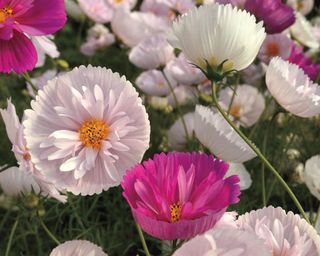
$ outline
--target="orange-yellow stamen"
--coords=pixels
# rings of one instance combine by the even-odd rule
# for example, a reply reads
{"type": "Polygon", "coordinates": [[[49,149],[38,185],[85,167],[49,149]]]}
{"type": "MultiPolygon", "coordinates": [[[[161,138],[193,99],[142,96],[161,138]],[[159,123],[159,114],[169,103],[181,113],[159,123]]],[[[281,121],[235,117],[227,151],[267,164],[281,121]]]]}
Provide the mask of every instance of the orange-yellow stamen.
{"type": "Polygon", "coordinates": [[[110,132],[109,126],[103,121],[94,119],[84,122],[79,130],[78,130],[81,142],[87,147],[92,148],[96,150],[100,150],[102,145],[102,141],[107,138],[110,132]]]}
{"type": "Polygon", "coordinates": [[[238,119],[240,118],[240,108],[241,110],[240,106],[236,105],[235,105],[233,106],[232,106],[230,110],[230,114],[234,117],[238,119]]]}
{"type": "Polygon", "coordinates": [[[122,3],[123,0],[114,0],[115,3],[118,4],[122,3]]]}
{"type": "Polygon", "coordinates": [[[279,56],[280,52],[278,44],[275,42],[271,42],[273,43],[269,43],[267,46],[267,54],[270,58],[271,57],[279,56]]]}
{"type": "Polygon", "coordinates": [[[8,17],[14,16],[13,15],[13,9],[10,7],[7,6],[0,9],[0,23],[4,23],[8,17]]]}
{"type": "Polygon", "coordinates": [[[179,221],[180,219],[181,212],[182,206],[180,202],[176,202],[178,203],[174,203],[170,205],[171,220],[171,224],[172,223],[179,221]]]}

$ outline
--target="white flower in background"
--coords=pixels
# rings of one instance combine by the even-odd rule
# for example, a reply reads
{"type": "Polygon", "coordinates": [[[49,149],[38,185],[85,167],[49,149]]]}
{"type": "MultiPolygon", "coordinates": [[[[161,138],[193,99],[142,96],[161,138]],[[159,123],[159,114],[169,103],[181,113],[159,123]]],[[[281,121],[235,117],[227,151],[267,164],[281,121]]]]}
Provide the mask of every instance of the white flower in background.
{"type": "Polygon", "coordinates": [[[83,11],[80,7],[75,1],[71,0],[65,0],[65,5],[66,11],[68,15],[69,16],[78,21],[81,21],[85,19],[85,15],[83,11]]]}
{"type": "Polygon", "coordinates": [[[273,256],[285,256],[289,255],[310,256],[316,256],[320,255],[320,238],[317,234],[316,230],[298,215],[291,212],[286,213],[281,207],[275,208],[272,206],[269,207],[250,212],[240,216],[237,221],[240,229],[256,234],[259,238],[264,240],[266,245],[272,250],[273,256]]]}
{"type": "Polygon", "coordinates": [[[172,11],[171,11],[167,0],[143,0],[143,1],[140,7],[140,11],[143,12],[150,12],[156,15],[157,16],[164,16],[170,18],[172,14],[172,11]]]}
{"type": "Polygon", "coordinates": [[[172,256],[246,256],[257,255],[257,252],[261,256],[272,256],[271,252],[257,236],[248,232],[243,231],[233,228],[214,228],[201,235],[199,235],[183,244],[172,256]]]}
{"type": "Polygon", "coordinates": [[[280,33],[278,34],[267,35],[267,36],[262,45],[259,52],[258,57],[260,60],[267,64],[268,64],[273,57],[277,57],[278,56],[285,60],[289,58],[291,51],[293,41],[286,35],[282,33],[280,33]]]}
{"type": "Polygon", "coordinates": [[[168,110],[169,112],[172,111],[172,107],[169,105],[168,101],[169,100],[165,97],[152,96],[151,98],[150,96],[148,103],[149,101],[150,106],[154,109],[163,111],[167,112],[168,110]]]}
{"type": "Polygon", "coordinates": [[[314,0],[287,0],[286,4],[290,6],[297,11],[303,14],[304,15],[306,15],[312,11],[314,4],[314,0]]]}
{"type": "Polygon", "coordinates": [[[102,248],[88,241],[84,240],[71,240],[59,245],[53,250],[52,251],[49,256],[107,256],[107,254],[103,252],[102,248]]]}
{"type": "Polygon", "coordinates": [[[37,195],[40,191],[40,187],[34,179],[31,173],[26,172],[21,170],[17,167],[12,167],[10,168],[9,168],[4,171],[0,172],[0,186],[4,193],[9,196],[16,197],[22,194],[26,194],[31,192],[34,191],[37,195]]]}
{"type": "Polygon", "coordinates": [[[196,6],[194,1],[192,0],[167,0],[167,3],[171,10],[173,10],[173,12],[178,12],[182,14],[195,7],[196,6]]]}
{"type": "Polygon", "coordinates": [[[215,225],[213,229],[211,230],[218,228],[218,229],[225,228],[232,228],[237,229],[238,227],[236,221],[238,213],[235,211],[231,211],[233,212],[225,212],[223,215],[215,225]]]}
{"type": "Polygon", "coordinates": [[[288,111],[300,117],[311,117],[320,113],[320,87],[311,81],[309,77],[296,65],[283,60],[278,57],[271,60],[266,73],[266,84],[270,92],[279,104],[288,111]]]}
{"type": "Polygon", "coordinates": [[[145,69],[155,69],[161,66],[165,66],[169,61],[175,58],[174,51],[173,47],[167,42],[166,38],[162,35],[157,35],[146,39],[140,42],[139,44],[132,48],[129,54],[129,60],[135,65],[140,68],[145,69]]]}
{"type": "Polygon", "coordinates": [[[242,77],[245,83],[248,84],[256,86],[258,86],[260,85],[265,74],[265,70],[262,65],[261,63],[257,64],[252,64],[248,67],[242,71],[242,77]]]}
{"type": "MultiPolygon", "coordinates": [[[[179,105],[185,105],[189,103],[194,103],[197,101],[197,97],[195,89],[193,87],[184,85],[180,85],[174,88],[174,93],[177,99],[179,105]]],[[[168,103],[174,108],[178,107],[174,98],[173,93],[172,93],[167,97],[168,99],[168,103]]]]}
{"type": "Polygon", "coordinates": [[[66,202],[67,197],[59,193],[60,188],[55,186],[52,182],[47,179],[35,168],[31,158],[30,153],[26,145],[26,141],[23,132],[23,128],[16,113],[15,106],[11,102],[11,100],[8,100],[8,105],[7,109],[0,109],[0,113],[4,121],[6,128],[7,134],[12,145],[12,149],[18,162],[20,174],[17,174],[17,179],[15,179],[16,169],[13,169],[14,174],[10,173],[8,170],[3,173],[3,180],[2,185],[8,187],[8,184],[12,184],[11,188],[14,192],[18,190],[19,185],[21,185],[21,191],[26,191],[25,187],[30,188],[30,184],[34,188],[35,192],[38,192],[38,186],[46,197],[47,195],[58,200],[63,203],[66,202]],[[13,179],[11,183],[9,179],[13,179]],[[37,186],[33,185],[37,182],[37,186]]]}
{"type": "Polygon", "coordinates": [[[245,190],[251,187],[252,181],[250,173],[247,170],[243,164],[239,163],[229,163],[229,167],[228,172],[227,172],[225,177],[228,177],[234,175],[238,175],[240,179],[240,184],[239,182],[240,188],[240,190],[245,190]]]}
{"type": "Polygon", "coordinates": [[[137,2],[137,0],[105,0],[107,3],[115,9],[118,8],[122,8],[130,10],[135,7],[135,6],[137,2]]]}
{"type": "Polygon", "coordinates": [[[311,23],[300,13],[298,12],[295,14],[296,18],[296,22],[290,27],[290,31],[293,37],[303,45],[313,49],[316,49],[320,47],[320,43],[318,42],[317,38],[313,32],[313,29],[311,23]]]}
{"type": "Polygon", "coordinates": [[[169,27],[170,23],[169,18],[157,16],[153,13],[135,12],[130,12],[127,10],[120,8],[115,12],[111,25],[112,30],[123,42],[125,44],[130,47],[133,47],[143,40],[154,35],[159,34],[164,34],[169,27]]]}
{"type": "Polygon", "coordinates": [[[236,122],[238,122],[245,127],[249,127],[256,123],[263,112],[265,108],[265,100],[262,94],[258,90],[258,89],[252,86],[244,84],[237,86],[236,91],[235,91],[229,87],[227,87],[220,91],[219,96],[219,101],[222,107],[227,111],[228,111],[230,107],[230,114],[236,122]],[[233,98],[232,105],[231,103],[232,97],[233,98]]]}
{"type": "Polygon", "coordinates": [[[113,16],[113,8],[104,0],[89,0],[91,1],[85,0],[78,0],[78,2],[80,6],[86,15],[95,22],[103,24],[111,21],[113,16]]]}
{"type": "Polygon", "coordinates": [[[227,122],[220,113],[214,113],[210,108],[199,105],[197,105],[195,115],[195,132],[196,136],[202,144],[206,147],[217,157],[227,162],[240,163],[247,161],[255,157],[256,155],[253,151],[234,130],[227,122]]]}
{"type": "Polygon", "coordinates": [[[104,68],[88,66],[88,67],[81,66],[49,82],[38,94],[36,100],[31,103],[33,110],[26,111],[25,130],[25,135],[32,159],[35,165],[43,175],[61,187],[75,194],[90,195],[101,192],[119,184],[126,170],[141,161],[142,157],[149,146],[150,126],[146,111],[138,94],[130,82],[118,74],[104,68]]]}
{"type": "Polygon", "coordinates": [[[191,62],[205,68],[207,60],[211,66],[216,66],[227,60],[224,66],[225,70],[235,69],[242,70],[251,64],[257,55],[261,45],[266,35],[262,22],[256,23],[255,17],[247,12],[234,8],[230,5],[211,4],[194,8],[184,15],[183,15],[173,22],[171,33],[169,33],[169,41],[175,48],[179,48],[191,62]]]}
{"type": "Polygon", "coordinates": [[[314,195],[319,201],[320,199],[320,155],[316,155],[307,160],[305,164],[304,176],[304,180],[306,184],[312,195],[314,195]]]}
{"type": "Polygon", "coordinates": [[[200,83],[206,80],[205,76],[200,69],[197,68],[189,62],[186,58],[183,53],[179,53],[181,54],[176,58],[167,63],[165,69],[172,77],[174,79],[180,84],[187,85],[191,85],[200,83]]]}
{"type": "Polygon", "coordinates": [[[231,3],[230,4],[239,8],[242,9],[244,8],[245,2],[248,0],[216,0],[217,3],[222,4],[227,4],[231,3]]]}
{"type": "MultiPolygon", "coordinates": [[[[183,125],[183,123],[180,116],[170,128],[168,131],[168,140],[171,147],[175,150],[182,150],[186,148],[187,144],[187,138],[185,129],[183,125]]],[[[186,127],[189,139],[192,139],[194,130],[194,112],[183,115],[183,117],[186,127]]]]}
{"type": "MultiPolygon", "coordinates": [[[[312,23],[313,27],[312,26],[312,31],[318,42],[320,45],[320,17],[314,17],[316,18],[312,19],[312,23]]],[[[318,50],[319,49],[315,49],[313,50],[317,52],[318,50]]]]}
{"type": "Polygon", "coordinates": [[[46,56],[47,55],[51,57],[52,58],[57,58],[60,56],[60,52],[57,49],[57,47],[54,42],[54,38],[51,34],[50,36],[37,36],[31,37],[31,39],[36,48],[38,57],[38,61],[36,65],[36,67],[41,67],[45,64],[46,56]]]}
{"type": "MultiPolygon", "coordinates": [[[[149,71],[142,72],[137,78],[135,82],[138,87],[145,93],[148,95],[153,96],[166,96],[170,93],[170,89],[166,79],[161,71],[157,70],[147,70],[149,71]]],[[[167,79],[169,79],[170,83],[174,87],[177,85],[175,81],[168,75],[166,75],[167,79]]]]}
{"type": "MultiPolygon", "coordinates": [[[[57,70],[48,70],[39,76],[31,78],[31,81],[36,88],[38,89],[42,89],[47,82],[57,76],[57,70]]],[[[32,87],[28,81],[27,83],[27,87],[29,95],[34,98],[36,97],[36,93],[38,93],[32,87]]]]}
{"type": "Polygon", "coordinates": [[[101,24],[96,24],[88,30],[87,35],[86,41],[85,43],[81,45],[80,51],[85,55],[90,56],[94,55],[97,50],[106,48],[107,47],[111,45],[115,42],[115,36],[110,32],[108,28],[101,24]]]}

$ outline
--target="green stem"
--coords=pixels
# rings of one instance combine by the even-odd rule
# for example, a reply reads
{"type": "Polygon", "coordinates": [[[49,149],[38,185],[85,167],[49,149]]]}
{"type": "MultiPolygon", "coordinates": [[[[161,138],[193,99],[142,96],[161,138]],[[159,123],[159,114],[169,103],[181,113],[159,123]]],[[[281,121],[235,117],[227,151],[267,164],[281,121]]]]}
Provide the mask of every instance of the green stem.
{"type": "Polygon", "coordinates": [[[15,221],[10,233],[9,239],[6,249],[5,256],[9,256],[10,255],[10,251],[12,243],[13,237],[15,233],[19,220],[19,218],[17,218],[16,221],[15,221]]]}
{"type": "Polygon", "coordinates": [[[230,112],[232,108],[233,102],[235,98],[238,85],[237,83],[234,88],[233,94],[229,104],[227,114],[230,115],[230,112]]]}
{"type": "Polygon", "coordinates": [[[213,103],[214,101],[216,107],[220,113],[221,113],[224,118],[230,125],[239,135],[248,145],[257,155],[273,174],[276,178],[278,180],[288,193],[301,213],[308,223],[310,223],[309,218],[308,218],[299,201],[293,192],[278,172],[266,158],[256,146],[253,142],[251,142],[241,130],[233,123],[225,112],[219,104],[217,99],[216,90],[216,86],[214,82],[212,82],[212,89],[213,103]]]}
{"type": "Polygon", "coordinates": [[[136,225],[139,235],[143,248],[145,252],[146,256],[151,256],[149,251],[144,237],[143,232],[141,229],[141,228],[137,223],[136,225]]]}
{"type": "Polygon", "coordinates": [[[41,225],[44,230],[51,239],[58,245],[60,245],[60,241],[55,237],[47,227],[43,221],[41,221],[43,220],[39,218],[40,222],[41,225]]]}
{"type": "Polygon", "coordinates": [[[26,72],[27,73],[23,73],[23,76],[26,81],[30,84],[32,88],[35,92],[35,94],[38,90],[38,89],[34,84],[31,79],[28,73],[26,72]]]}
{"type": "Polygon", "coordinates": [[[318,220],[319,222],[320,216],[320,206],[319,206],[316,217],[314,221],[313,226],[316,227],[318,220]]]}
{"type": "Polygon", "coordinates": [[[176,95],[174,91],[174,89],[166,75],[164,71],[162,69],[161,71],[169,87],[171,93],[172,93],[174,101],[176,105],[176,107],[178,111],[179,116],[181,119],[184,130],[186,137],[186,138],[189,143],[190,138],[189,137],[187,126],[183,116],[182,112],[180,108],[180,105],[176,95]]]}

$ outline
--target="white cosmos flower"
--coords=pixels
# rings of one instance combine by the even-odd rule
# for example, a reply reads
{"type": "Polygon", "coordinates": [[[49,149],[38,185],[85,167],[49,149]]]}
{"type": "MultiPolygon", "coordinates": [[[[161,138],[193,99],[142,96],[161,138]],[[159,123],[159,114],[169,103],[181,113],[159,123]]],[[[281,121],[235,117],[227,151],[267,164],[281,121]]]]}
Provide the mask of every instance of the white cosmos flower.
{"type": "MultiPolygon", "coordinates": [[[[166,79],[161,71],[157,70],[147,70],[149,71],[142,72],[137,78],[135,82],[138,87],[145,93],[148,95],[153,96],[166,96],[171,93],[170,92],[170,88],[168,84],[166,79]]],[[[167,79],[169,79],[170,83],[174,87],[177,85],[175,81],[168,75],[166,75],[167,79]]]]}
{"type": "MultiPolygon", "coordinates": [[[[193,87],[185,85],[180,85],[174,88],[174,93],[177,99],[179,105],[184,105],[190,103],[195,103],[197,100],[196,90],[193,87]]],[[[173,93],[172,93],[167,97],[168,99],[168,103],[174,108],[178,107],[177,106],[176,102],[174,99],[173,93]]]]}
{"type": "Polygon", "coordinates": [[[266,76],[266,84],[270,92],[280,105],[288,111],[300,117],[311,117],[320,113],[320,90],[319,85],[313,83],[307,75],[296,65],[283,60],[278,57],[272,59],[267,69],[266,76]]]}
{"type": "Polygon", "coordinates": [[[129,10],[118,8],[115,12],[114,16],[111,22],[111,26],[112,30],[127,46],[132,47],[136,46],[138,43],[147,38],[157,34],[164,34],[169,27],[170,22],[168,18],[164,17],[159,17],[152,13],[134,12],[129,12],[129,10]]]}
{"type": "Polygon", "coordinates": [[[287,0],[287,2],[286,4],[290,6],[294,9],[301,13],[301,14],[306,15],[310,12],[312,11],[314,4],[314,0],[287,0]]]}
{"type": "Polygon", "coordinates": [[[306,184],[312,195],[314,195],[319,201],[320,199],[320,155],[316,155],[307,160],[305,165],[304,176],[304,180],[306,184]]]}
{"type": "Polygon", "coordinates": [[[49,256],[107,256],[107,254],[103,252],[102,248],[88,241],[84,240],[71,240],[59,245],[54,249],[52,251],[49,256]]]}
{"type": "Polygon", "coordinates": [[[237,222],[240,229],[256,234],[259,238],[264,240],[266,245],[272,250],[273,256],[316,256],[320,255],[320,238],[317,234],[316,230],[298,215],[291,212],[286,213],[281,207],[275,208],[272,206],[247,213],[246,213],[238,218],[237,222]]]}
{"type": "Polygon", "coordinates": [[[249,173],[244,165],[240,163],[229,163],[229,168],[227,172],[225,177],[228,177],[234,175],[238,175],[240,179],[239,186],[240,184],[240,190],[245,190],[251,187],[252,181],[250,173],[249,173]]]}
{"type": "Polygon", "coordinates": [[[90,195],[101,192],[119,184],[126,170],[139,162],[149,146],[150,126],[146,111],[138,94],[130,82],[118,74],[104,68],[88,66],[88,67],[81,66],[49,82],[38,94],[36,100],[32,102],[32,109],[26,112],[27,118],[24,122],[27,145],[30,150],[31,156],[36,166],[42,174],[63,188],[75,194],[90,195]]]}
{"type": "Polygon", "coordinates": [[[37,62],[36,67],[41,67],[45,64],[46,56],[47,55],[51,57],[52,58],[57,58],[60,56],[60,52],[58,50],[56,45],[53,40],[54,40],[54,37],[51,35],[47,36],[37,36],[31,37],[31,39],[36,48],[38,57],[38,61],[37,62]]]}
{"type": "Polygon", "coordinates": [[[294,24],[290,27],[290,31],[293,37],[303,45],[313,49],[317,49],[320,47],[320,43],[319,43],[315,34],[312,27],[311,23],[307,20],[305,16],[298,12],[294,15],[296,16],[296,20],[294,24]]]}
{"type": "Polygon", "coordinates": [[[249,85],[244,84],[237,87],[235,92],[230,87],[226,87],[226,88],[220,91],[219,98],[220,103],[223,108],[227,111],[231,103],[230,111],[231,116],[242,125],[246,127],[249,127],[256,123],[261,115],[265,108],[265,100],[262,94],[258,90],[257,88],[249,85]],[[232,97],[233,99],[232,104],[231,104],[232,97]]]}
{"type": "MultiPolygon", "coordinates": [[[[38,89],[42,89],[45,84],[50,80],[52,79],[57,75],[58,71],[54,69],[50,70],[48,70],[41,74],[40,76],[34,77],[31,78],[31,81],[36,88],[38,89]]],[[[27,83],[27,87],[29,95],[33,98],[35,98],[37,92],[34,89],[28,81],[27,83]]]]}
{"type": "Polygon", "coordinates": [[[175,57],[173,47],[167,42],[166,38],[162,35],[156,35],[146,39],[142,41],[131,50],[129,54],[129,60],[135,65],[140,68],[145,69],[154,69],[167,64],[171,60],[175,57]]]}
{"type": "Polygon", "coordinates": [[[36,193],[40,193],[40,188],[36,181],[34,179],[31,173],[26,172],[21,170],[17,167],[11,167],[0,173],[0,186],[3,191],[6,195],[15,197],[20,195],[29,193],[33,191],[36,193]]]}
{"type": "Polygon", "coordinates": [[[255,58],[266,35],[262,22],[256,23],[255,17],[247,12],[238,9],[229,5],[212,4],[194,8],[174,21],[172,29],[169,35],[169,41],[175,48],[179,48],[191,62],[205,68],[206,64],[205,59],[211,65],[216,66],[222,63],[223,61],[228,60],[224,67],[227,71],[231,69],[242,70],[251,64],[255,58]]]}
{"type": "Polygon", "coordinates": [[[255,157],[256,155],[253,151],[234,130],[227,122],[220,113],[214,113],[210,108],[199,105],[197,105],[195,115],[195,132],[196,136],[202,144],[210,150],[214,155],[223,160],[227,162],[240,163],[247,161],[255,157]]]}
{"type": "Polygon", "coordinates": [[[113,8],[104,0],[89,0],[91,1],[85,0],[78,0],[78,2],[81,8],[88,17],[97,23],[101,23],[101,24],[105,23],[110,22],[113,16],[113,8]]]}
{"type": "MultiPolygon", "coordinates": [[[[183,125],[181,118],[178,118],[168,131],[168,137],[169,143],[172,148],[176,150],[182,150],[186,148],[187,142],[186,132],[183,125]]],[[[188,113],[183,116],[184,122],[185,122],[188,135],[189,139],[192,139],[194,130],[194,112],[190,113],[188,113]]]]}
{"type": "Polygon", "coordinates": [[[270,250],[264,245],[263,241],[253,234],[233,228],[214,228],[204,234],[195,237],[184,244],[172,255],[175,256],[242,256],[257,255],[258,252],[260,256],[272,256],[270,250]]]}

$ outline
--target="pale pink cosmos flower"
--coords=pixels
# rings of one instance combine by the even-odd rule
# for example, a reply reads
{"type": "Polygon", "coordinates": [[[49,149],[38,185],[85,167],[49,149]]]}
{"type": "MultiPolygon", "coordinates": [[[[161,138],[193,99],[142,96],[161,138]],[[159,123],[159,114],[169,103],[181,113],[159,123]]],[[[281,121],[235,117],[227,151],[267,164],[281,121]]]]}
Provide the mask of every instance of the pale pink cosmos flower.
{"type": "Polygon", "coordinates": [[[97,23],[101,23],[102,24],[110,22],[113,16],[113,8],[108,4],[106,0],[89,0],[91,1],[85,0],[78,0],[78,2],[80,6],[86,15],[91,19],[97,23]]]}
{"type": "Polygon", "coordinates": [[[84,240],[71,240],[59,245],[54,249],[52,251],[49,256],[107,256],[107,254],[103,252],[102,248],[96,245],[91,242],[84,240]]]}
{"type": "MultiPolygon", "coordinates": [[[[31,81],[36,88],[37,89],[42,89],[47,82],[57,76],[58,72],[57,70],[53,69],[52,70],[48,70],[39,76],[33,77],[32,76],[31,81]]],[[[37,93],[34,88],[33,88],[29,82],[27,82],[27,87],[29,95],[33,98],[35,98],[37,93]]]]}
{"type": "Polygon", "coordinates": [[[306,161],[305,165],[304,174],[304,179],[305,183],[309,190],[311,194],[317,198],[320,202],[320,155],[315,155],[306,161]]]}
{"type": "Polygon", "coordinates": [[[258,90],[257,88],[249,85],[244,84],[240,85],[234,90],[229,87],[222,89],[219,94],[219,100],[221,105],[226,111],[230,110],[230,114],[234,120],[244,127],[250,127],[256,123],[263,112],[265,108],[265,100],[262,94],[258,90]],[[231,102],[232,98],[234,100],[231,102]]]}
{"type": "Polygon", "coordinates": [[[267,36],[262,45],[258,54],[258,58],[265,63],[268,64],[273,57],[277,57],[278,56],[285,60],[289,58],[291,52],[292,44],[292,40],[286,35],[282,33],[278,33],[280,34],[273,34],[267,35],[267,36]]]}
{"type": "Polygon", "coordinates": [[[240,216],[237,221],[239,228],[257,235],[259,238],[264,240],[266,245],[272,250],[273,256],[316,256],[320,255],[320,238],[314,228],[298,215],[291,212],[286,213],[281,207],[275,208],[269,205],[269,207],[250,212],[240,216]]]}
{"type": "Polygon", "coordinates": [[[98,50],[106,48],[111,45],[115,42],[115,36],[110,32],[108,28],[101,24],[96,24],[88,30],[87,35],[86,42],[81,45],[80,50],[82,54],[89,56],[93,56],[98,50]]]}
{"type": "MultiPolygon", "coordinates": [[[[11,100],[8,100],[8,105],[7,109],[0,109],[0,112],[6,126],[7,135],[12,144],[12,150],[14,153],[17,160],[19,166],[19,170],[25,174],[19,174],[21,181],[27,181],[32,184],[37,184],[40,188],[44,195],[48,195],[62,202],[66,202],[66,196],[60,194],[60,188],[55,186],[52,182],[45,178],[35,167],[32,161],[29,149],[26,145],[26,141],[23,132],[23,127],[20,122],[16,113],[15,106],[11,102],[11,100]]],[[[8,172],[7,170],[6,181],[14,176],[8,176],[8,172]]],[[[11,183],[16,184],[17,180],[11,183]]],[[[35,192],[39,191],[35,188],[35,192]]],[[[22,182],[17,184],[22,185],[22,182]]],[[[35,185],[31,187],[36,188],[35,185]]]]}
{"type": "Polygon", "coordinates": [[[30,153],[35,165],[43,175],[59,186],[75,194],[88,195],[97,194],[119,184],[125,171],[140,161],[149,146],[150,126],[147,113],[138,94],[130,82],[118,74],[104,68],[88,66],[88,67],[81,66],[49,82],[38,94],[36,100],[32,102],[32,110],[25,111],[27,117],[24,122],[25,130],[25,135],[30,153]]]}
{"type": "Polygon", "coordinates": [[[202,82],[206,80],[206,78],[202,71],[198,68],[197,68],[192,64],[190,62],[184,55],[183,53],[180,53],[178,57],[174,59],[167,63],[165,70],[180,84],[189,85],[197,84],[202,82]]]}
{"type": "Polygon", "coordinates": [[[265,69],[263,68],[262,63],[258,63],[260,64],[252,64],[247,68],[242,71],[242,77],[245,83],[248,84],[252,85],[257,86],[261,85],[262,81],[262,77],[264,77],[265,73],[265,69]]]}
{"type": "Polygon", "coordinates": [[[306,15],[311,12],[314,6],[314,0],[287,0],[287,5],[291,6],[294,9],[304,15],[306,15]]]}
{"type": "Polygon", "coordinates": [[[41,36],[31,37],[31,39],[37,51],[38,56],[38,60],[36,66],[37,67],[41,67],[45,64],[46,56],[47,55],[52,58],[57,58],[60,56],[60,52],[58,50],[56,45],[53,40],[54,40],[54,37],[51,35],[47,36],[41,36]]]}
{"type": "Polygon", "coordinates": [[[170,83],[173,87],[176,87],[177,83],[168,75],[164,76],[162,72],[158,70],[147,70],[149,71],[142,72],[137,78],[135,82],[138,87],[145,93],[148,95],[153,96],[166,96],[170,94],[170,90],[167,79],[169,79],[170,83]]]}
{"type": "Polygon", "coordinates": [[[161,35],[156,35],[151,37],[147,38],[139,43],[139,44],[132,48],[129,54],[129,60],[135,65],[140,68],[145,69],[155,69],[161,66],[164,66],[171,60],[175,57],[174,49],[166,40],[165,36],[161,35]]]}
{"type": "Polygon", "coordinates": [[[175,256],[250,256],[254,255],[265,256],[272,256],[270,251],[258,237],[251,233],[233,228],[213,228],[204,234],[197,236],[184,244],[172,255],[175,256]]]}
{"type": "Polygon", "coordinates": [[[172,14],[171,13],[170,7],[168,5],[168,1],[166,0],[143,0],[143,1],[140,7],[140,11],[143,12],[150,12],[158,16],[162,16],[171,17],[172,14]]]}
{"type": "Polygon", "coordinates": [[[164,153],[155,155],[154,157],[136,166],[127,172],[121,184],[124,190],[123,194],[127,201],[130,205],[132,213],[137,223],[149,234],[162,240],[187,239],[211,229],[223,215],[229,205],[237,203],[240,192],[238,182],[238,177],[234,176],[224,179],[225,174],[228,168],[227,164],[220,160],[216,159],[212,156],[195,152],[191,153],[172,152],[167,154],[164,153]]]}
{"type": "Polygon", "coordinates": [[[154,35],[161,34],[165,34],[167,30],[170,26],[170,22],[169,18],[157,16],[153,13],[135,12],[137,11],[131,12],[125,9],[119,8],[115,13],[111,23],[112,30],[123,43],[130,47],[133,47],[143,40],[154,35]]]}
{"type": "Polygon", "coordinates": [[[115,9],[118,8],[122,8],[130,10],[134,8],[137,2],[137,0],[105,0],[107,3],[115,9]]]}
{"type": "Polygon", "coordinates": [[[216,0],[217,3],[227,5],[225,4],[230,4],[239,8],[240,9],[244,9],[245,2],[248,0],[216,0]]]}
{"type": "MultiPolygon", "coordinates": [[[[189,103],[194,104],[196,101],[197,103],[197,93],[195,89],[191,86],[184,85],[180,85],[174,88],[174,93],[177,99],[179,105],[185,105],[189,103]]],[[[169,96],[167,96],[169,105],[170,105],[174,108],[178,107],[177,106],[177,104],[172,93],[171,92],[169,96]]]]}

